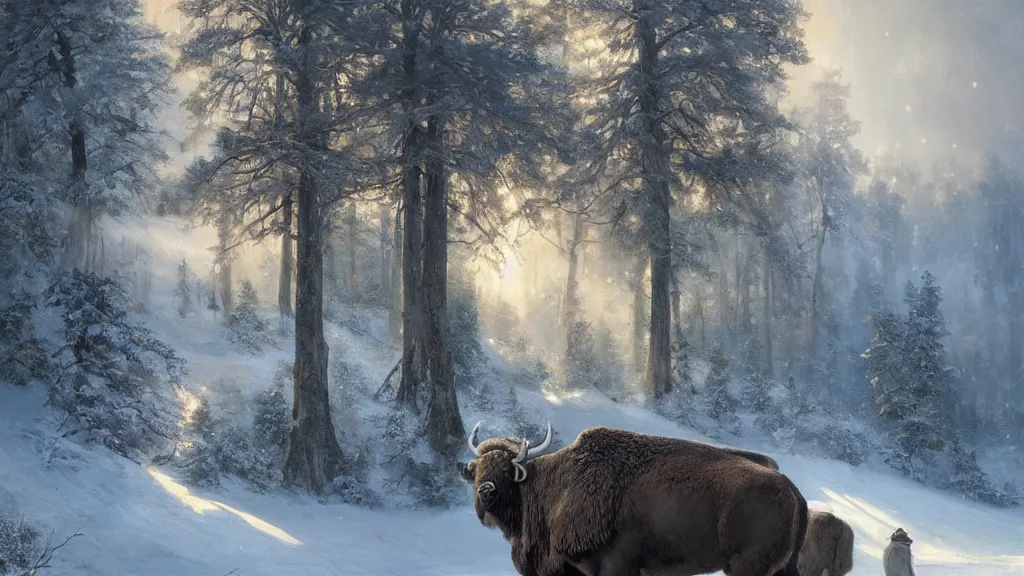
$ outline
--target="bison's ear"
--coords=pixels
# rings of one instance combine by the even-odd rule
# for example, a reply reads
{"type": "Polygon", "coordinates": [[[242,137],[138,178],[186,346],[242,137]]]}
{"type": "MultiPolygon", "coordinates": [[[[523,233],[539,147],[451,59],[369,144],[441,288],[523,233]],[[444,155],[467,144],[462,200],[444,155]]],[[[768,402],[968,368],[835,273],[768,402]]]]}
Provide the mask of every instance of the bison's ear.
{"type": "Polygon", "coordinates": [[[460,463],[460,470],[462,478],[467,482],[472,483],[475,481],[475,461],[471,461],[464,464],[460,463]]]}

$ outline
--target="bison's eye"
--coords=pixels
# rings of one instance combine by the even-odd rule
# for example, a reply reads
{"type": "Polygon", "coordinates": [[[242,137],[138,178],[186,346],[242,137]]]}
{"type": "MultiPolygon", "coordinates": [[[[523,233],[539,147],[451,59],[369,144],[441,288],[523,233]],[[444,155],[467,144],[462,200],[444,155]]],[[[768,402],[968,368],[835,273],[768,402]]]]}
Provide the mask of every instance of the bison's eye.
{"type": "Polygon", "coordinates": [[[494,503],[497,498],[496,488],[494,483],[489,481],[481,483],[477,490],[478,496],[484,508],[489,508],[494,503]]]}

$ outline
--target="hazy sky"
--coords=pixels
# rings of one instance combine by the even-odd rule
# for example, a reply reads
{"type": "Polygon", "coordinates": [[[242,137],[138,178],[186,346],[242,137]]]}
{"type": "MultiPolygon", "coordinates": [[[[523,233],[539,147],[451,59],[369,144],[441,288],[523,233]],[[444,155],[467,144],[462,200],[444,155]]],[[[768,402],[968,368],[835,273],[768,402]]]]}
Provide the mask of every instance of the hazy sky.
{"type": "Polygon", "coordinates": [[[900,144],[924,161],[952,153],[971,160],[991,146],[998,146],[1008,161],[1019,163],[1022,125],[1021,96],[1024,92],[1024,62],[1021,58],[1021,48],[1024,44],[1024,0],[808,0],[807,7],[814,15],[808,27],[808,44],[817,65],[836,64],[843,67],[847,81],[852,85],[851,112],[864,123],[858,144],[870,155],[880,146],[900,144]]]}

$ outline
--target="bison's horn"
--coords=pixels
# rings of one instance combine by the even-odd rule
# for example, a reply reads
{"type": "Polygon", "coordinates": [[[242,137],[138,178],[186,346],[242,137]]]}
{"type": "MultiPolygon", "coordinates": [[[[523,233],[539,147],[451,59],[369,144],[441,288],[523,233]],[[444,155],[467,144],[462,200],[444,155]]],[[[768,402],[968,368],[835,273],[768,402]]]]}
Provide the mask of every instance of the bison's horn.
{"type": "Polygon", "coordinates": [[[526,460],[530,460],[540,455],[550,446],[552,438],[552,431],[550,421],[547,425],[546,437],[540,445],[532,448],[528,448],[526,455],[526,460]]]}
{"type": "Polygon", "coordinates": [[[529,447],[529,441],[524,438],[521,442],[519,451],[513,462],[518,464],[526,461],[528,455],[529,447]]]}
{"type": "Polygon", "coordinates": [[[481,454],[477,446],[477,437],[478,431],[481,425],[485,424],[485,421],[481,420],[474,427],[468,438],[468,443],[469,447],[475,456],[479,457],[481,454]]]}

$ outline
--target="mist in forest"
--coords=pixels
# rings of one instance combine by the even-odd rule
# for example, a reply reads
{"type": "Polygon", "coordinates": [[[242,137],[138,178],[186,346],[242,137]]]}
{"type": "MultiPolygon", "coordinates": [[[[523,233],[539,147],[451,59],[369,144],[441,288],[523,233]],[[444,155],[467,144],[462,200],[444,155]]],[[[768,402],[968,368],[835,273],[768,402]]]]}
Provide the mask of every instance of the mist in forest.
{"type": "MultiPolygon", "coordinates": [[[[375,472],[414,481],[416,498],[426,501],[457,484],[449,465],[465,449],[466,413],[506,410],[521,430],[534,431],[516,396],[524,385],[552,398],[586,391],[641,405],[714,438],[756,437],[793,451],[802,445],[855,465],[870,461],[930,485],[1007,506],[1020,496],[1008,479],[1024,468],[1024,267],[1024,117],[1018,108],[1024,72],[1017,60],[1024,30],[1024,7],[1014,2],[781,0],[721,3],[723,14],[694,3],[609,0],[372,0],[339,11],[334,0],[102,1],[109,7],[81,20],[0,1],[0,29],[18,49],[0,63],[0,190],[11,189],[10,226],[0,230],[15,282],[0,303],[19,322],[4,350],[38,350],[16,362],[25,383],[57,370],[46,354],[116,397],[125,377],[135,385],[165,380],[185,405],[181,434],[205,456],[174,454],[191,473],[253,475],[261,488],[283,483],[320,493],[366,485],[375,472]],[[117,340],[163,359],[141,379],[86,357],[93,318],[115,319],[120,334],[143,333],[132,313],[174,332],[209,327],[241,357],[285,356],[270,388],[253,391],[274,439],[243,462],[260,470],[220,470],[218,443],[229,437],[207,407],[232,395],[182,377],[182,359],[156,337],[117,340]],[[62,309],[53,351],[34,332],[36,309],[62,309]],[[385,436],[402,448],[403,460],[361,449],[385,436]],[[74,311],[111,305],[106,295],[123,288],[121,307],[97,316],[74,311]]],[[[71,377],[54,380],[65,410],[91,423],[102,420],[71,377]]]]}

